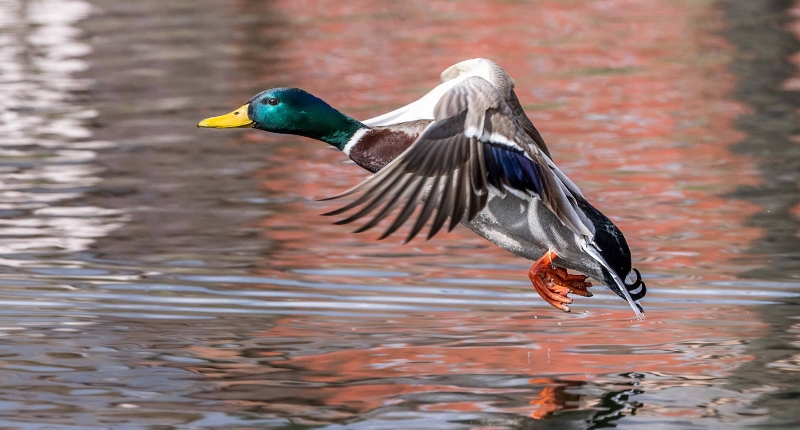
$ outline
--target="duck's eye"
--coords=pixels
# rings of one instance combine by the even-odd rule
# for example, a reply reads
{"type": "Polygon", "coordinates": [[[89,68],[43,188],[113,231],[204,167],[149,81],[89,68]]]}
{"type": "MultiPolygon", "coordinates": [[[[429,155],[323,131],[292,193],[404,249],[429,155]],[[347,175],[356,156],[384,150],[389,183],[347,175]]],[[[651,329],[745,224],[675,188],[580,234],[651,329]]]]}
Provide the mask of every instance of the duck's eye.
{"type": "Polygon", "coordinates": [[[268,104],[274,106],[278,105],[279,102],[278,99],[274,98],[268,98],[263,100],[262,99],[262,104],[268,104]]]}

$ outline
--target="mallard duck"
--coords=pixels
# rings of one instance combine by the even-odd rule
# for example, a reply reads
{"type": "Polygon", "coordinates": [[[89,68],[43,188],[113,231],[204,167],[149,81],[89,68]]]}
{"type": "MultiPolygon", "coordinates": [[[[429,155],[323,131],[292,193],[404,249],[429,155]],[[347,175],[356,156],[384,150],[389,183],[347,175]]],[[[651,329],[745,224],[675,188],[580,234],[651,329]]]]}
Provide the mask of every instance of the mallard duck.
{"type": "Polygon", "coordinates": [[[304,136],[334,145],[356,163],[374,174],[355,187],[333,198],[361,193],[352,202],[324,215],[338,215],[354,211],[336,224],[348,224],[378,211],[358,232],[372,228],[399,208],[399,213],[381,238],[391,234],[417,213],[406,240],[411,240],[430,222],[427,238],[431,238],[447,224],[448,232],[460,223],[496,245],[516,255],[533,261],[528,275],[536,291],[552,306],[567,312],[572,299],[568,293],[591,297],[587,275],[604,281],[609,288],[627,302],[641,320],[644,312],[638,301],[647,293],[639,271],[631,268],[631,253],[622,232],[603,214],[589,203],[576,185],[555,165],[542,137],[525,114],[514,91],[514,80],[494,62],[480,58],[456,63],[441,74],[442,83],[420,99],[396,110],[368,120],[359,121],[343,114],[312,94],[296,88],[276,88],[260,92],[238,109],[228,114],[203,120],[198,127],[221,128],[251,127],[272,132],[304,136]],[[583,273],[570,275],[567,269],[583,273]]]}

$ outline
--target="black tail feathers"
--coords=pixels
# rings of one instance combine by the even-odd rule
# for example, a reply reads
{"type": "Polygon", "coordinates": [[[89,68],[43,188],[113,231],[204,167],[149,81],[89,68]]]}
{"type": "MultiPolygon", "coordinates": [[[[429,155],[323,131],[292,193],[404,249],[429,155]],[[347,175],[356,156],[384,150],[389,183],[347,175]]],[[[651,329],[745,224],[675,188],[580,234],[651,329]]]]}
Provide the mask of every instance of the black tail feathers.
{"type": "Polygon", "coordinates": [[[636,279],[633,283],[627,284],[624,280],[623,283],[631,297],[634,301],[642,299],[646,294],[647,290],[646,286],[641,277],[640,273],[637,269],[633,268],[632,271],[636,273],[636,279]]]}

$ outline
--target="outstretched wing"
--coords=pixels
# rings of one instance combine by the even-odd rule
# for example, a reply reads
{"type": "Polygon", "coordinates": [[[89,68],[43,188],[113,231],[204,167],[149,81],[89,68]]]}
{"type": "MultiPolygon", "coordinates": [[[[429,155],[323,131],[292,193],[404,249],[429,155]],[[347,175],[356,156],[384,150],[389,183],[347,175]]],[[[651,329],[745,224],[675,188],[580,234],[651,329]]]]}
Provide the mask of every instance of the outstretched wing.
{"type": "Polygon", "coordinates": [[[515,93],[512,88],[509,96],[506,100],[513,113],[515,118],[534,143],[548,158],[552,158],[546,145],[542,137],[525,113],[515,93]]]}
{"type": "Polygon", "coordinates": [[[495,87],[484,78],[472,76],[462,81],[442,96],[434,110],[435,120],[408,149],[381,170],[355,187],[333,198],[337,198],[363,191],[361,196],[349,204],[325,215],[336,215],[359,207],[355,213],[336,223],[345,225],[378,211],[358,232],[372,228],[400,207],[399,213],[381,238],[394,232],[422,205],[416,220],[406,240],[412,240],[432,217],[428,239],[436,234],[449,218],[448,232],[463,219],[470,221],[485,207],[489,192],[501,195],[510,192],[523,198],[541,198],[565,225],[580,235],[591,238],[595,232],[592,224],[578,206],[573,196],[577,189],[571,182],[561,180],[563,175],[520,125],[515,114],[495,87]]]}

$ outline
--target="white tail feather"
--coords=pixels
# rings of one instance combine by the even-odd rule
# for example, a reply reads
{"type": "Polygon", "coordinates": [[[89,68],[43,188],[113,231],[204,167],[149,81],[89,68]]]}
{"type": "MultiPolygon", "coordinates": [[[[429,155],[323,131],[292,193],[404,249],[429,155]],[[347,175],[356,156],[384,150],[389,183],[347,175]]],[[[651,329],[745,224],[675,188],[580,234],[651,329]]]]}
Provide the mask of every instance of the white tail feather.
{"type": "Polygon", "coordinates": [[[634,301],[627,290],[624,283],[614,271],[609,266],[605,260],[593,246],[585,242],[582,247],[585,251],[601,264],[610,274],[613,279],[614,280],[631,307],[640,321],[645,319],[644,313],[639,310],[638,301],[634,301]]]}

